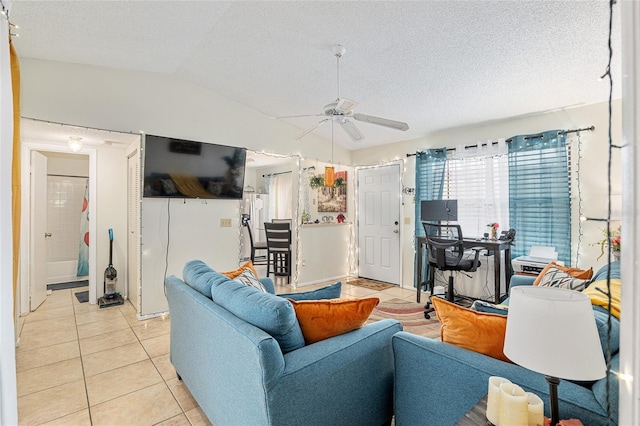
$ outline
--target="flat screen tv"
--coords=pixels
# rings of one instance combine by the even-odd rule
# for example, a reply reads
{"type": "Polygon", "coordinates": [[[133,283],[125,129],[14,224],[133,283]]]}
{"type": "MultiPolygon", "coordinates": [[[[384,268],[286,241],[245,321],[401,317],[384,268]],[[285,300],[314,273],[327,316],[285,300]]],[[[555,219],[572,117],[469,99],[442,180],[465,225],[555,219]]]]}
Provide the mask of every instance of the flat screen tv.
{"type": "Polygon", "coordinates": [[[426,200],[421,202],[421,220],[429,222],[452,221],[457,221],[457,200],[426,200]]]}
{"type": "Polygon", "coordinates": [[[163,197],[218,199],[242,199],[244,183],[246,153],[246,149],[242,148],[150,135],[146,135],[143,149],[144,159],[144,172],[143,197],[163,197]]]}

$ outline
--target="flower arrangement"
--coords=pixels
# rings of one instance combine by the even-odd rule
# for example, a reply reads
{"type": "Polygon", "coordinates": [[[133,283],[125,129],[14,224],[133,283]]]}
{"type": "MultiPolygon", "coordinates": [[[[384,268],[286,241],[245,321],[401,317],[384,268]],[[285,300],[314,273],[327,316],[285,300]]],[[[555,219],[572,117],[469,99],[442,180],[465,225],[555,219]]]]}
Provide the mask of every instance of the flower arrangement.
{"type": "Polygon", "coordinates": [[[490,229],[490,238],[493,240],[495,240],[497,236],[497,230],[499,227],[499,223],[495,222],[494,223],[490,223],[487,225],[490,229]]]}
{"type": "Polygon", "coordinates": [[[601,252],[597,259],[598,260],[603,256],[606,248],[611,244],[611,249],[614,251],[621,251],[621,226],[616,229],[611,230],[609,234],[607,234],[607,228],[600,229],[604,236],[604,238],[594,243],[590,244],[592,246],[596,245],[600,246],[601,252]]]}

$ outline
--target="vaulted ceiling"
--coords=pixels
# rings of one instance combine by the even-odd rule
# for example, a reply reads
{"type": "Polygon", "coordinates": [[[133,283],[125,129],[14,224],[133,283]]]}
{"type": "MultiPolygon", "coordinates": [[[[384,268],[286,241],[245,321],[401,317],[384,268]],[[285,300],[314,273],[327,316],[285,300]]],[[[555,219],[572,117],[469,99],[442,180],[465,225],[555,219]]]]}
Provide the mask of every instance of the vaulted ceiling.
{"type": "MultiPolygon", "coordinates": [[[[410,129],[404,132],[362,122],[354,122],[366,139],[354,143],[338,125],[334,131],[335,142],[354,149],[416,138],[441,130],[604,101],[608,100],[608,83],[598,80],[607,67],[608,2],[604,1],[170,1],[14,1],[10,19],[21,28],[14,42],[20,57],[166,74],[191,82],[273,117],[323,113],[323,107],[338,97],[336,61],[331,48],[340,43],[348,49],[340,61],[340,96],[360,103],[353,111],[407,122],[410,129]]],[[[620,29],[618,14],[614,14],[613,60],[614,98],[620,97],[620,29]]],[[[285,119],[302,132],[318,123],[323,117],[315,116],[285,119]]],[[[331,125],[324,125],[313,131],[331,140],[331,125]]]]}

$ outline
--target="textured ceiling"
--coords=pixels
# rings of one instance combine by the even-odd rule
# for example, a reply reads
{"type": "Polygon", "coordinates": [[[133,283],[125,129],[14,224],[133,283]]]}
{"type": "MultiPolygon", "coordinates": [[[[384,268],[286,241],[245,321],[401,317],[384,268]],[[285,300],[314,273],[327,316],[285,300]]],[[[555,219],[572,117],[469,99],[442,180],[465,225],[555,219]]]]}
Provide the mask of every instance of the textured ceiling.
{"type": "MultiPolygon", "coordinates": [[[[271,116],[321,113],[324,105],[337,98],[336,61],[330,47],[343,43],[348,49],[341,61],[340,96],[359,102],[356,112],[408,122],[410,130],[403,132],[357,121],[365,140],[354,144],[338,126],[335,130],[335,141],[353,149],[417,138],[435,131],[608,100],[608,84],[597,80],[607,68],[608,1],[422,1],[418,2],[320,1],[51,1],[15,0],[11,10],[11,20],[21,27],[15,45],[21,57],[161,73],[187,80],[271,116]]],[[[614,14],[614,98],[620,97],[620,41],[619,16],[614,14]]],[[[319,116],[285,120],[303,131],[318,122],[319,116]]],[[[331,140],[331,125],[317,128],[317,134],[331,140]]]]}

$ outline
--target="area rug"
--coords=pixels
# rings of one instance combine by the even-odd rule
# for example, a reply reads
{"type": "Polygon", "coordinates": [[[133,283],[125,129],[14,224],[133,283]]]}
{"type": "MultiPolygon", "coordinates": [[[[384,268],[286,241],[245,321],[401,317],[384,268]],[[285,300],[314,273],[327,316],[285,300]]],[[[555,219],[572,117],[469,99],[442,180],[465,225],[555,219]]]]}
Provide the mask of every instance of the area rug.
{"type": "Polygon", "coordinates": [[[84,291],[80,292],[74,293],[79,302],[82,303],[88,302],[89,298],[89,291],[84,291]]]}
{"type": "Polygon", "coordinates": [[[354,278],[346,280],[345,284],[347,284],[365,288],[377,291],[382,291],[394,287],[398,287],[397,285],[391,284],[384,282],[377,281],[365,278],[354,278]]]}
{"type": "Polygon", "coordinates": [[[438,320],[435,315],[431,314],[431,319],[427,320],[424,316],[424,305],[399,298],[395,298],[387,301],[382,301],[373,311],[369,318],[368,323],[370,323],[389,318],[396,319],[402,323],[404,331],[436,340],[440,340],[440,332],[441,324],[438,320]]]}

